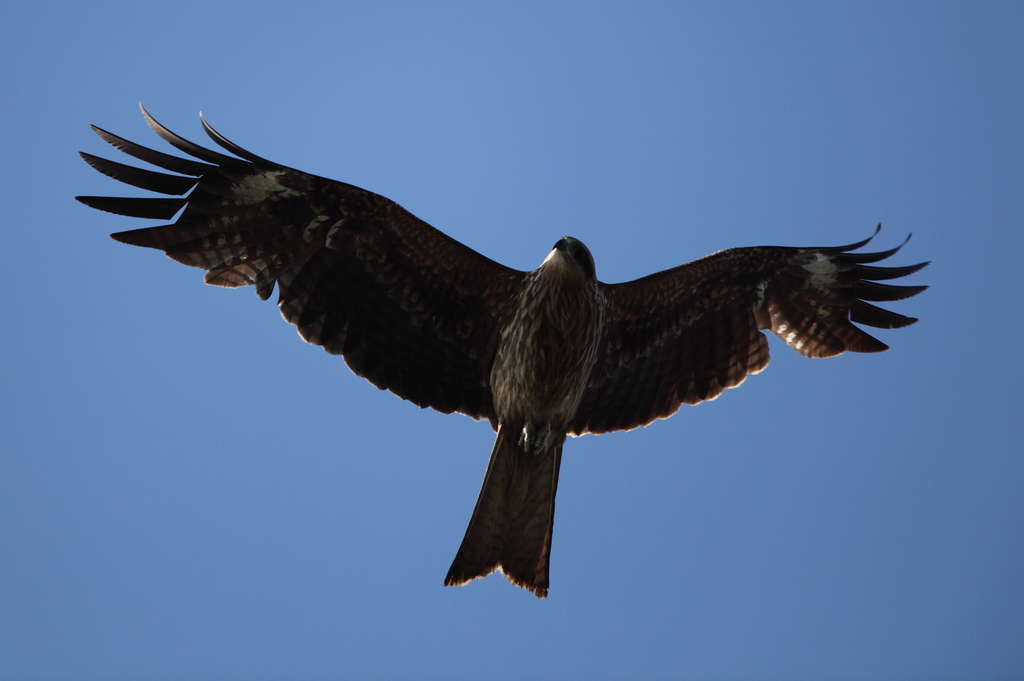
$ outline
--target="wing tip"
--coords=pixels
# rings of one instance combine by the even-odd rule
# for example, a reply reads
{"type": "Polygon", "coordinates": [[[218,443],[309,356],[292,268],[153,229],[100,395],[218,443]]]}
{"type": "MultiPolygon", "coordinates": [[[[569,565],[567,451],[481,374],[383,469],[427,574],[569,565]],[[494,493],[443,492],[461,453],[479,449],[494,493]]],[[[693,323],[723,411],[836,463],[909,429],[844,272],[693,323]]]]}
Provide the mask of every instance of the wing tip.
{"type": "Polygon", "coordinates": [[[129,230],[110,234],[109,237],[117,242],[129,245],[139,246],[144,244],[138,243],[137,232],[142,230],[129,230]]]}

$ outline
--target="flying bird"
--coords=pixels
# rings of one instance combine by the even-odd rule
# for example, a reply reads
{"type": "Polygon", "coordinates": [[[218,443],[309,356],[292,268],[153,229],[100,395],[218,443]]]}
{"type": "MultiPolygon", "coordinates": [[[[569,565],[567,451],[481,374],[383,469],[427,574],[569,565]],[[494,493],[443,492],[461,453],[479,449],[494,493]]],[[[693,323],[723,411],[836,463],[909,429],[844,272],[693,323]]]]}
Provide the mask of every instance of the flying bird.
{"type": "Polygon", "coordinates": [[[853,253],[872,239],[832,248],[753,247],[724,250],[684,265],[618,285],[599,282],[589,248],[573,237],[561,237],[537,269],[527,273],[501,265],[436,230],[389,199],[345,183],[319,177],[258,157],[222,137],[200,116],[205,132],[231,156],[189,142],[159,124],[142,108],[153,132],[192,160],[152,150],[92,126],[102,139],[130,156],[170,172],[146,170],[81,153],[90,166],[116,180],[172,198],[76,197],[90,207],[130,217],[177,221],[111,235],[121,243],[159,249],[178,262],[206,270],[205,283],[231,288],[252,285],[263,301],[278,287],[280,312],[305,341],[342,356],[353,373],[421,407],[488,420],[497,435],[476,505],[444,584],[460,585],[500,569],[509,581],[543,598],[547,595],[556,490],[565,436],[633,429],[672,415],[683,405],[710,400],[768,366],[770,352],[763,330],[771,331],[804,357],[830,357],[845,352],[880,352],[888,347],[854,324],[886,329],[905,327],[917,320],[870,304],[913,297],[927,287],[879,283],[915,273],[929,263],[898,267],[872,266],[897,252],[853,253]]]}

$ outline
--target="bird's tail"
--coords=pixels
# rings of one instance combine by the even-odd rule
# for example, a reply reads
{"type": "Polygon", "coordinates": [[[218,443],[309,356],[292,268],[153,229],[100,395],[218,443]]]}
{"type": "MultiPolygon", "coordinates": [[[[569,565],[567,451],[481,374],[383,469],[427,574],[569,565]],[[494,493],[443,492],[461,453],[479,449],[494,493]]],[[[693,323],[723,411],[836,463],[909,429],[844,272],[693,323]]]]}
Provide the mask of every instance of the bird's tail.
{"type": "Polygon", "coordinates": [[[526,452],[517,444],[517,432],[500,425],[478,500],[463,541],[445,580],[447,586],[461,585],[500,569],[509,581],[532,592],[540,598],[546,597],[549,584],[549,565],[555,501],[564,436],[548,450],[540,453],[526,452]]]}

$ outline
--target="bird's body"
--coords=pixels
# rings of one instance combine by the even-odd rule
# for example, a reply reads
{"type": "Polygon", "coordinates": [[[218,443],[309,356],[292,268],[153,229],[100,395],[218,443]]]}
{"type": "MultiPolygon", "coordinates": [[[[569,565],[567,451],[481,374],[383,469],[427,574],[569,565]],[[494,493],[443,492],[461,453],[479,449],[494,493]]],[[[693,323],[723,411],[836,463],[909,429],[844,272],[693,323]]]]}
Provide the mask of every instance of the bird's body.
{"type": "Polygon", "coordinates": [[[591,256],[581,242],[570,237],[561,240],[538,269],[525,275],[517,301],[512,305],[511,318],[503,327],[491,374],[491,383],[496,413],[500,424],[518,429],[524,450],[546,449],[549,444],[566,433],[584,393],[590,373],[597,359],[607,304],[594,276],[587,276],[569,253],[576,248],[583,258],[591,256]]]}
{"type": "Polygon", "coordinates": [[[206,269],[206,282],[230,288],[252,284],[263,300],[278,286],[280,311],[306,341],[343,356],[353,372],[417,405],[487,419],[498,433],[473,516],[445,584],[461,584],[500,568],[510,581],[542,597],[547,594],[555,496],[565,435],[628,430],[671,415],[682,405],[712,399],[768,365],[768,345],[762,330],[770,330],[806,357],[829,357],[846,351],[877,352],[887,347],[850,322],[892,329],[917,321],[866,303],[907,298],[926,288],[877,283],[914,273],[928,263],[894,268],[869,266],[897,252],[850,254],[868,241],[835,248],[760,247],[732,249],[631,282],[611,285],[598,281],[591,252],[578,239],[563,237],[536,271],[522,272],[502,266],[442,234],[386,198],[350,185],[303,173],[256,156],[231,143],[203,123],[210,136],[235,157],[202,148],[164,129],[144,112],[152,128],[168,142],[202,162],[156,152],[95,128],[102,138],[128,154],[179,175],[150,172],[83,153],[89,164],[117,180],[160,193],[188,197],[127,199],[79,196],[87,205],[126,216],[169,219],[185,208],[174,224],[113,234],[121,242],[161,249],[178,262],[206,269]]]}
{"type": "Polygon", "coordinates": [[[510,308],[511,320],[503,326],[490,378],[499,429],[479,498],[463,542],[445,582],[456,586],[500,567],[510,580],[541,595],[546,594],[555,498],[563,443],[587,386],[587,380],[597,359],[607,304],[594,276],[592,256],[582,243],[568,236],[559,241],[541,267],[525,276],[518,298],[510,308]],[[581,267],[577,259],[591,267],[581,267]]]}

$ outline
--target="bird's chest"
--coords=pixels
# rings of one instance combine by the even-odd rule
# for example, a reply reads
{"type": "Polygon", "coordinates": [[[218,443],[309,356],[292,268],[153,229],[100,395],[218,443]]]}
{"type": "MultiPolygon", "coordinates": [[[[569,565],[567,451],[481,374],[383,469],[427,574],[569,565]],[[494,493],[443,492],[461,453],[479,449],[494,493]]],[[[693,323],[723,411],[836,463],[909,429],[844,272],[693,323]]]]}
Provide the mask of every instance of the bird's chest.
{"type": "Polygon", "coordinates": [[[603,308],[592,290],[577,288],[536,291],[525,290],[520,304],[509,324],[504,329],[492,372],[492,387],[499,419],[505,422],[547,422],[560,417],[571,417],[578,405],[595,359],[603,318],[603,308]]]}

